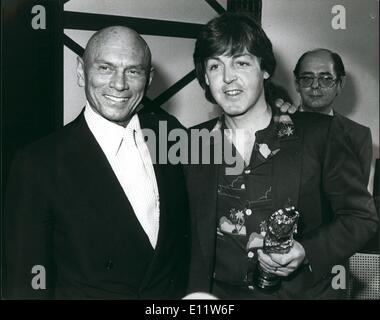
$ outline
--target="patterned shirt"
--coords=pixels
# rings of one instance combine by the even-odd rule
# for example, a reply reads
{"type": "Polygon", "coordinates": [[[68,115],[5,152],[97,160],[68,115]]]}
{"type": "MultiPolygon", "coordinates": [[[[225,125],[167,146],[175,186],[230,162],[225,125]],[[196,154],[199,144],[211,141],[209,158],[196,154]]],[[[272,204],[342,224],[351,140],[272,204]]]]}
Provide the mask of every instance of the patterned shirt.
{"type": "Polygon", "coordinates": [[[276,127],[273,120],[268,127],[255,133],[256,138],[249,165],[245,167],[242,173],[237,175],[226,175],[226,164],[221,165],[218,172],[217,225],[216,257],[214,273],[214,278],[218,281],[231,285],[249,287],[255,263],[251,253],[249,257],[246,248],[249,237],[253,232],[260,233],[260,224],[274,212],[272,197],[272,169],[273,161],[272,156],[279,151],[276,127]]]}

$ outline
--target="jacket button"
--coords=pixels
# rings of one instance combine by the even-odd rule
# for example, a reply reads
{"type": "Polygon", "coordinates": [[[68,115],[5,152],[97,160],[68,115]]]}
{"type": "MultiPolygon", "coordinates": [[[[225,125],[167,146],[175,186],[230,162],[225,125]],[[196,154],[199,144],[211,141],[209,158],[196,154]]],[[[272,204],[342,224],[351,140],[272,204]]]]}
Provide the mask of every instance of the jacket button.
{"type": "Polygon", "coordinates": [[[113,267],[113,261],[112,260],[108,260],[106,263],[106,270],[111,270],[113,267]]]}

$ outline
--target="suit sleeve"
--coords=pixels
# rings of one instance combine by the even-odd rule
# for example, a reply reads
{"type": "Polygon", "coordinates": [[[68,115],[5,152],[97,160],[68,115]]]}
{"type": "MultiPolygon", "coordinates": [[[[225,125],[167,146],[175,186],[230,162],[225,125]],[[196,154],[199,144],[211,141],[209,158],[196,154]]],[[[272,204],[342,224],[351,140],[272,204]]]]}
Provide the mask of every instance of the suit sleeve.
{"type": "Polygon", "coordinates": [[[367,183],[361,171],[361,165],[335,121],[331,121],[322,167],[322,191],[329,202],[333,215],[330,221],[326,221],[322,226],[306,236],[301,242],[305,249],[306,255],[311,266],[315,282],[326,276],[330,275],[332,267],[341,263],[363,247],[376,231],[378,226],[378,221],[373,198],[367,190],[367,183]]]}
{"type": "Polygon", "coordinates": [[[53,274],[52,255],[51,255],[53,243],[52,232],[52,219],[49,213],[48,204],[47,171],[46,163],[35,157],[31,157],[26,153],[20,153],[15,159],[10,171],[5,198],[5,220],[5,282],[6,286],[5,295],[7,299],[46,299],[52,296],[51,278],[53,274]]]}
{"type": "Polygon", "coordinates": [[[369,179],[371,166],[372,158],[372,139],[371,132],[369,128],[367,128],[365,137],[363,139],[359,153],[359,157],[361,164],[363,173],[367,183],[368,185],[369,179]]]}
{"type": "MultiPolygon", "coordinates": [[[[191,235],[191,256],[189,270],[189,277],[188,284],[186,292],[188,294],[199,292],[210,292],[210,287],[211,281],[209,269],[209,264],[206,262],[202,253],[202,249],[199,236],[197,231],[196,212],[191,210],[191,204],[190,206],[191,235]]],[[[190,191],[199,184],[199,180],[195,178],[192,174],[192,169],[197,168],[197,165],[187,165],[186,168],[187,174],[186,179],[187,187],[188,191],[190,191]]],[[[199,202],[199,198],[192,192],[188,192],[189,201],[194,203],[199,202]]]]}

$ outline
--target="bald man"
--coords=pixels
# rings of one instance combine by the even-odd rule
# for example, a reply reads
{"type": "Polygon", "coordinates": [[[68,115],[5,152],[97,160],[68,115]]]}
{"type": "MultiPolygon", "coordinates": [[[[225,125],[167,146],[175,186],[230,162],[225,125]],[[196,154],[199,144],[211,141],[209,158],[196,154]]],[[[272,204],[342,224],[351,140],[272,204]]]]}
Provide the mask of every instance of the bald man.
{"type": "Polygon", "coordinates": [[[150,50],[144,40],[133,30],[123,27],[108,27],[94,34],[88,42],[83,57],[79,57],[77,71],[79,85],[84,87],[87,101],[82,113],[71,123],[55,133],[21,150],[15,158],[10,174],[7,188],[5,212],[6,248],[6,298],[17,299],[175,299],[184,296],[187,279],[188,256],[189,252],[187,199],[181,165],[155,164],[143,137],[143,129],[151,129],[159,137],[159,121],[164,121],[169,130],[180,125],[173,117],[148,114],[137,114],[142,98],[153,77],[150,50]]]}
{"type": "Polygon", "coordinates": [[[344,86],[346,73],[342,59],[338,54],[327,49],[322,48],[305,52],[299,59],[293,72],[295,77],[296,90],[300,94],[301,100],[300,110],[307,112],[315,112],[332,116],[340,127],[361,165],[361,170],[368,185],[372,158],[372,141],[371,132],[369,128],[353,121],[334,110],[334,103],[338,95],[340,95],[344,86]]]}

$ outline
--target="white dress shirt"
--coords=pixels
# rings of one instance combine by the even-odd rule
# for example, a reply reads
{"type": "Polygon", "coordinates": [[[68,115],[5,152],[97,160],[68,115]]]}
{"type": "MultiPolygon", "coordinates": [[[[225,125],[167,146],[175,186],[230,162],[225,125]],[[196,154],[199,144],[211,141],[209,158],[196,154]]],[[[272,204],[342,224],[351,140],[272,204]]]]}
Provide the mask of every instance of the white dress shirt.
{"type": "Polygon", "coordinates": [[[146,233],[153,248],[157,247],[156,246],[159,228],[159,196],[156,178],[149,150],[144,140],[138,116],[134,115],[125,128],[110,121],[102,117],[91,108],[87,102],[84,114],[85,119],[91,131],[107,158],[126,196],[131,204],[137,218],[146,233]]]}
{"type": "MultiPolygon", "coordinates": [[[[302,107],[304,106],[300,105],[299,110],[301,112],[308,112],[302,107]]],[[[332,108],[329,113],[326,115],[333,116],[334,116],[334,111],[332,108]]]]}

